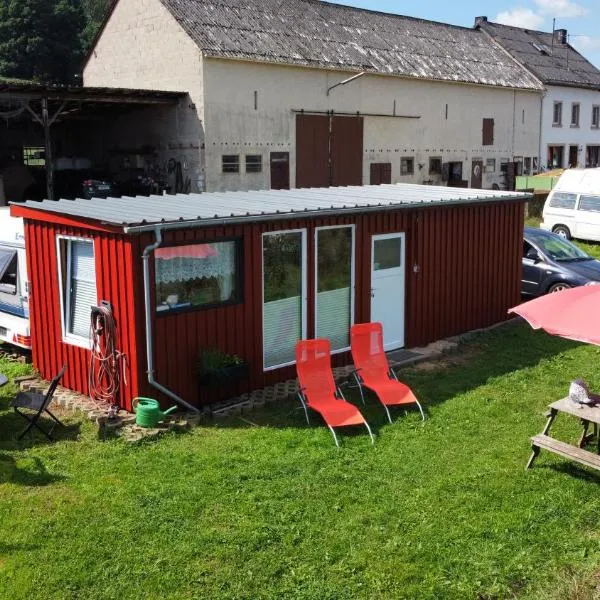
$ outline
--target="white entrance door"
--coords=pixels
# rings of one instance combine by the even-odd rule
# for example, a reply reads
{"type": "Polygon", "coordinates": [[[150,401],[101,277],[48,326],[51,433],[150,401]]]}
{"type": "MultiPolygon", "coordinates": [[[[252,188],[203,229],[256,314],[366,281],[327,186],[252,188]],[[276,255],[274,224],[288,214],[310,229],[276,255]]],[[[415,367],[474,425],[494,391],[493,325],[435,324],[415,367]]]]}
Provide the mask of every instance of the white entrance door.
{"type": "Polygon", "coordinates": [[[371,322],[381,322],[383,326],[384,338],[384,347],[386,351],[402,348],[405,344],[404,338],[405,308],[405,233],[395,233],[394,234],[376,235],[372,237],[372,265],[371,288],[371,322]]]}

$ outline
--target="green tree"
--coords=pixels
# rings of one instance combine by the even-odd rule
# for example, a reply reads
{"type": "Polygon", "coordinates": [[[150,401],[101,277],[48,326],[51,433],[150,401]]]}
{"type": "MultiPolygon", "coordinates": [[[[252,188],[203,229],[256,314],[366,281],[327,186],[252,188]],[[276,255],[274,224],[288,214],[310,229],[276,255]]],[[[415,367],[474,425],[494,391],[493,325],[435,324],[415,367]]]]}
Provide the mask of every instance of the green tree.
{"type": "Polygon", "coordinates": [[[82,41],[84,49],[85,50],[89,49],[105,17],[112,2],[112,0],[82,0],[83,8],[86,20],[86,24],[82,34],[82,41]]]}
{"type": "Polygon", "coordinates": [[[81,34],[86,24],[81,0],[0,0],[0,75],[2,76],[56,83],[65,83],[72,82],[80,71],[83,53],[82,49],[81,34]]]}

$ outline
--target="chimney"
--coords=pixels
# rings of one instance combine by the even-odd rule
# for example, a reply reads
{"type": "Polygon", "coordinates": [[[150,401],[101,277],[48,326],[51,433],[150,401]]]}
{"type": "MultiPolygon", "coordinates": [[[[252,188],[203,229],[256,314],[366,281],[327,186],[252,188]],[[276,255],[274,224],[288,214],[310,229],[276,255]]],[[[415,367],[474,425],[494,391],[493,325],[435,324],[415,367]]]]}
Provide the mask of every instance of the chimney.
{"type": "Polygon", "coordinates": [[[475,18],[475,22],[474,27],[477,27],[484,23],[487,23],[488,21],[488,17],[486,16],[479,16],[475,18]]]}
{"type": "Polygon", "coordinates": [[[568,42],[568,33],[567,29],[557,29],[555,32],[556,38],[560,44],[566,45],[568,42]]]}

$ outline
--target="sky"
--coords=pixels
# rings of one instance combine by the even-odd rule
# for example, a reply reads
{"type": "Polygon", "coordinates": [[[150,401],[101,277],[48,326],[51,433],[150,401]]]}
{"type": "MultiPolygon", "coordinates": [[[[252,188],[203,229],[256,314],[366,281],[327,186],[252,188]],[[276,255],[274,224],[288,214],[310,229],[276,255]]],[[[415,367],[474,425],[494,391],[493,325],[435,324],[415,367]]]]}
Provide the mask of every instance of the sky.
{"type": "Polygon", "coordinates": [[[475,16],[487,16],[489,20],[505,24],[544,31],[552,31],[552,20],[556,17],[556,29],[568,29],[569,43],[585,56],[591,62],[600,68],[600,0],[488,0],[484,2],[471,0],[462,0],[451,2],[447,0],[329,0],[337,3],[454,24],[469,27],[473,26],[475,16]]]}

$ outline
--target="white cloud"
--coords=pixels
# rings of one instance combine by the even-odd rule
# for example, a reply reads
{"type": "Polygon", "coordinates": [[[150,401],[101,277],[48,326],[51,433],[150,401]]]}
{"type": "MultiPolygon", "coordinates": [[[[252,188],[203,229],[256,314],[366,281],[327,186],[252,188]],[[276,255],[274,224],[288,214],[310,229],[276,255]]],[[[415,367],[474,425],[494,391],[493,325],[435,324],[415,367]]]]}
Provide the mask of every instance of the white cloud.
{"type": "MultiPolygon", "coordinates": [[[[496,16],[495,21],[502,24],[529,29],[538,29],[543,23],[545,18],[530,9],[524,8],[516,8],[512,10],[501,12],[496,16]]],[[[545,1],[543,0],[536,0],[536,2],[541,1],[545,1]]]]}
{"type": "Polygon", "coordinates": [[[540,12],[553,17],[562,18],[570,18],[582,16],[588,13],[588,9],[575,2],[568,0],[534,0],[534,2],[538,7],[540,12]]]}
{"type": "Polygon", "coordinates": [[[578,36],[574,36],[570,41],[571,44],[585,51],[589,51],[593,52],[600,51],[600,38],[587,36],[588,35],[580,35],[578,36]]]}

